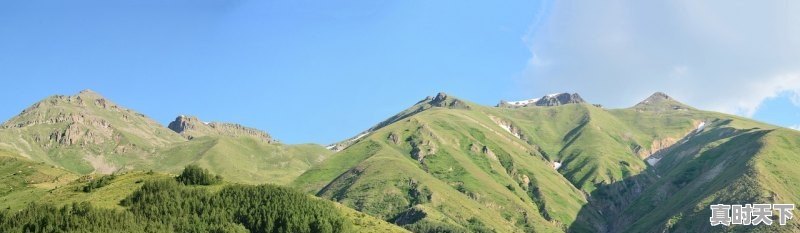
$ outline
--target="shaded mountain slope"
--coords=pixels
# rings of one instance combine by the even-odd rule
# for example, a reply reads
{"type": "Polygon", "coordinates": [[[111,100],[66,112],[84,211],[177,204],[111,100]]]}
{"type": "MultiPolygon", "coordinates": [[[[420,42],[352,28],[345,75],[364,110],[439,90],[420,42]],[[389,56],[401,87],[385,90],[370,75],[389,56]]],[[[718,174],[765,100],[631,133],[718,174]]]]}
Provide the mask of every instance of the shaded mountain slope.
{"type": "MultiPolygon", "coordinates": [[[[783,227],[777,226],[738,226],[730,229],[722,227],[712,227],[707,223],[710,215],[709,205],[721,203],[732,204],[767,203],[797,203],[799,198],[797,182],[800,175],[792,167],[800,157],[800,153],[795,150],[800,147],[800,133],[794,130],[755,127],[746,129],[736,128],[737,120],[719,120],[703,131],[694,135],[664,152],[659,161],[648,175],[657,177],[652,184],[645,186],[641,193],[628,195],[632,203],[620,203],[618,209],[604,208],[587,208],[592,211],[603,210],[609,214],[611,222],[603,230],[611,232],[658,232],[665,231],[688,232],[722,232],[730,230],[756,232],[792,232],[800,230],[797,223],[790,222],[790,226],[783,227]]],[[[624,182],[603,187],[600,191],[623,186],[624,182]]],[[[630,180],[642,180],[640,176],[630,180]]],[[[746,125],[754,122],[741,122],[746,125]]],[[[595,200],[600,203],[609,201],[595,200]]]]}

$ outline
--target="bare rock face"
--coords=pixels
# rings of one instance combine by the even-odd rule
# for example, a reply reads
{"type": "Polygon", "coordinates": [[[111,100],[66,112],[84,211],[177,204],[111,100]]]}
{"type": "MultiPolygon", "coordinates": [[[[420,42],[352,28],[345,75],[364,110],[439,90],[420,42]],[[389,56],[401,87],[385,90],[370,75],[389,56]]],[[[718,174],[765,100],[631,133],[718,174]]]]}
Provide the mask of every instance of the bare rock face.
{"type": "Polygon", "coordinates": [[[552,94],[546,95],[540,98],[531,99],[519,101],[502,101],[496,106],[499,107],[513,108],[517,107],[538,106],[558,106],[568,104],[572,104],[587,103],[579,94],[575,93],[556,93],[552,94]]]}
{"type": "Polygon", "coordinates": [[[270,135],[263,131],[256,129],[248,127],[243,126],[239,124],[227,123],[212,122],[207,125],[225,135],[238,136],[251,136],[259,139],[265,142],[270,143],[274,141],[270,135]]]}
{"type": "Polygon", "coordinates": [[[458,109],[470,109],[470,106],[465,102],[457,98],[449,97],[446,93],[440,92],[435,97],[431,98],[426,98],[426,100],[430,99],[429,104],[436,107],[440,107],[458,109]]]}
{"type": "Polygon", "coordinates": [[[392,132],[388,135],[387,139],[392,142],[392,143],[396,145],[400,143],[400,139],[398,135],[393,132],[392,132]]]}
{"type": "Polygon", "coordinates": [[[539,106],[556,106],[568,104],[585,103],[585,101],[576,93],[568,94],[570,93],[558,93],[560,94],[550,95],[544,96],[534,103],[534,105],[539,106]]]}
{"type": "Polygon", "coordinates": [[[178,116],[175,120],[170,123],[169,122],[168,128],[174,131],[175,132],[182,134],[187,131],[190,131],[196,129],[198,124],[203,123],[197,118],[192,116],[188,116],[180,115],[182,116],[178,116]]]}
{"type": "Polygon", "coordinates": [[[21,140],[8,141],[1,144],[8,149],[17,150],[28,157],[42,160],[80,173],[95,172],[110,172],[121,166],[119,161],[105,158],[111,156],[130,156],[129,158],[146,158],[155,148],[185,140],[154,121],[135,111],[121,107],[92,90],[85,90],[71,96],[57,95],[48,97],[28,107],[19,114],[6,122],[0,128],[0,133],[18,135],[21,140]],[[63,151],[69,151],[70,155],[84,160],[65,160],[63,151]]]}
{"type": "Polygon", "coordinates": [[[168,128],[182,135],[188,139],[205,136],[225,136],[238,137],[242,136],[253,137],[270,144],[274,141],[271,136],[265,132],[260,130],[243,126],[239,124],[214,122],[204,122],[193,116],[187,116],[181,115],[168,125],[168,128]]]}
{"type": "MultiPolygon", "coordinates": [[[[4,124],[2,128],[34,133],[31,137],[45,148],[54,148],[60,146],[77,146],[100,145],[110,141],[119,142],[115,136],[119,134],[109,119],[118,116],[124,121],[134,118],[135,112],[122,108],[93,91],[86,89],[73,96],[55,95],[34,104],[4,124]],[[43,135],[43,131],[48,133],[43,135]],[[44,141],[45,137],[48,141],[44,141]]],[[[133,128],[123,124],[121,128],[133,128]]]]}

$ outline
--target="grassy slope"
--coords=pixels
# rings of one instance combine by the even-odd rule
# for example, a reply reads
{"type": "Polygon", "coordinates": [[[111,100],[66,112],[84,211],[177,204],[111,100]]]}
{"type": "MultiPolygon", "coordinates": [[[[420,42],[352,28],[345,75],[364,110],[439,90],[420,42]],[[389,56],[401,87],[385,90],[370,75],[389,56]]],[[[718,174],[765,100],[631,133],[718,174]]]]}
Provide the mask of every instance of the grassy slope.
{"type": "Polygon", "coordinates": [[[374,215],[403,224],[414,223],[407,219],[424,212],[423,221],[467,226],[472,217],[499,231],[516,231],[524,228],[509,209],[522,210],[542,231],[564,229],[581,232],[604,231],[658,231],[659,227],[681,231],[707,231],[707,207],[710,201],[734,203],[768,197],[795,204],[794,172],[787,167],[797,154],[797,132],[784,129],[767,131],[776,127],[734,116],[696,110],[671,100],[627,109],[607,110],[584,104],[577,104],[554,107],[490,108],[470,104],[468,109],[432,108],[385,125],[302,175],[293,184],[306,190],[374,215]],[[420,203],[414,195],[421,187],[431,190],[432,200],[420,203]],[[643,159],[655,151],[661,160],[654,168],[643,159]],[[489,148],[497,159],[471,147],[473,144],[489,148]],[[564,163],[555,175],[550,165],[555,161],[564,163]],[[774,192],[756,193],[742,183],[774,192]],[[510,125],[519,138],[500,127],[498,123],[510,125]],[[521,174],[532,180],[530,188],[521,183],[521,174]],[[421,164],[417,151],[430,151],[421,164]],[[747,177],[745,171],[752,171],[758,178],[747,177]],[[702,121],[707,125],[703,130],[695,129],[702,121]],[[713,166],[722,162],[728,167],[713,166]],[[631,228],[614,228],[614,224],[631,228]],[[584,199],[580,191],[591,197],[584,199]]]}
{"type": "Polygon", "coordinates": [[[679,138],[694,129],[693,119],[700,118],[689,113],[665,117],[650,113],[615,110],[606,110],[586,104],[573,104],[557,107],[534,107],[514,109],[495,109],[497,115],[519,128],[529,143],[541,148],[550,160],[563,162],[563,166],[559,171],[577,187],[589,193],[595,189],[595,184],[604,183],[608,184],[642,172],[646,167],[644,162],[632,149],[638,146],[645,149],[650,149],[654,140],[664,138],[679,138]]]}
{"type": "Polygon", "coordinates": [[[66,185],[79,176],[59,168],[39,162],[35,162],[22,158],[11,152],[0,150],[0,208],[9,209],[18,209],[23,207],[32,202],[38,201],[50,191],[66,185]]]}
{"type": "Polygon", "coordinates": [[[319,145],[312,144],[290,145],[275,143],[265,143],[251,137],[235,137],[219,136],[217,137],[201,137],[160,150],[157,154],[151,167],[155,170],[176,173],[180,171],[186,164],[197,164],[208,169],[213,173],[221,174],[230,181],[239,183],[254,184],[263,183],[286,184],[290,182],[309,168],[323,160],[332,152],[319,145]]]}
{"type": "Polygon", "coordinates": [[[775,225],[768,227],[737,226],[732,228],[712,227],[708,224],[709,205],[718,203],[735,204],[758,203],[797,203],[800,199],[800,188],[796,185],[800,180],[800,175],[793,166],[800,158],[800,132],[786,129],[779,129],[747,120],[736,119],[731,122],[725,121],[718,126],[696,136],[698,142],[687,143],[686,147],[700,148],[679,150],[666,155],[665,159],[670,158],[681,162],[666,163],[656,167],[663,176],[661,180],[646,191],[625,213],[624,217],[641,216],[635,219],[635,223],[625,230],[630,232],[659,231],[666,229],[672,231],[716,232],[718,231],[791,232],[800,230],[800,225],[791,221],[789,227],[780,227],[775,225]]]}
{"type": "Polygon", "coordinates": [[[4,124],[0,132],[0,148],[17,151],[23,157],[56,165],[77,173],[86,174],[96,171],[107,173],[125,168],[130,164],[140,163],[155,149],[172,143],[186,141],[182,137],[143,115],[134,111],[120,107],[93,92],[83,92],[73,96],[51,96],[35,104],[4,124]],[[58,135],[71,135],[75,144],[61,143],[54,138],[58,135]]]}
{"type": "Polygon", "coordinates": [[[298,145],[272,144],[246,136],[210,136],[188,141],[178,134],[141,114],[118,106],[94,92],[85,91],[73,96],[51,96],[35,104],[7,122],[0,129],[0,149],[12,151],[20,157],[57,166],[79,174],[102,173],[130,170],[153,170],[165,172],[179,172],[186,164],[196,163],[235,182],[252,184],[267,183],[286,184],[313,165],[326,158],[331,152],[322,146],[309,144],[298,145]],[[56,140],[71,134],[72,144],[56,140]]]}
{"type": "MultiPolygon", "coordinates": [[[[109,208],[124,209],[119,204],[121,200],[128,196],[140,187],[146,180],[167,179],[172,178],[168,175],[159,173],[137,172],[129,172],[117,176],[112,183],[88,193],[81,191],[81,188],[87,184],[84,182],[74,181],[57,189],[48,192],[38,198],[40,203],[47,203],[57,205],[62,205],[77,202],[82,202],[87,201],[98,207],[109,208]]],[[[344,215],[353,222],[356,232],[405,232],[405,230],[381,220],[340,205],[337,205],[344,215]]],[[[202,188],[214,191],[219,190],[227,184],[210,185],[202,188]]],[[[19,207],[25,207],[21,205],[15,205],[19,207]]]]}
{"type": "MultiPolygon", "coordinates": [[[[0,129],[0,172],[6,175],[0,181],[5,206],[13,209],[44,196],[56,202],[93,200],[110,207],[140,180],[148,178],[140,172],[122,176],[106,190],[89,194],[58,188],[78,176],[47,164],[54,164],[78,173],[92,172],[96,167],[87,161],[86,155],[105,155],[103,163],[126,168],[153,168],[159,171],[176,172],[186,164],[196,163],[224,176],[230,181],[245,183],[268,182],[293,185],[376,216],[402,224],[421,222],[467,227],[484,225],[499,231],[516,231],[527,227],[540,231],[659,231],[664,229],[678,231],[715,231],[723,228],[708,228],[708,203],[773,202],[797,203],[797,173],[789,167],[797,159],[798,133],[734,116],[688,109],[675,110],[676,102],[664,102],[627,109],[607,110],[584,104],[510,109],[484,107],[463,101],[444,100],[434,105],[422,102],[379,126],[369,136],[353,141],[354,145],[322,162],[331,153],[317,145],[262,144],[254,140],[229,137],[205,137],[187,141],[142,115],[128,110],[109,111],[96,105],[63,105],[64,98],[49,98],[40,106],[10,120],[6,126],[50,119],[61,114],[79,113],[105,120],[112,125],[112,140],[86,145],[46,147],[51,133],[68,128],[69,123],[36,124],[22,128],[0,129]],[[655,167],[643,162],[644,151],[654,150],[674,141],[678,143],[658,153],[661,159],[655,167]],[[522,138],[518,138],[501,127],[498,121],[511,125],[522,138]],[[698,133],[693,131],[699,122],[707,122],[707,128],[698,133]],[[564,163],[557,171],[550,166],[556,161],[564,163]]],[[[102,127],[90,124],[86,130],[104,133],[102,127]]],[[[733,228],[737,230],[777,230],[767,229],[733,228]]]]}
{"type": "Polygon", "coordinates": [[[391,124],[374,132],[351,147],[336,154],[299,178],[294,183],[324,197],[333,199],[360,210],[383,218],[401,222],[407,220],[400,217],[422,210],[426,215],[423,221],[467,226],[469,218],[475,218],[484,224],[499,231],[511,231],[528,227],[541,231],[559,231],[572,223],[578,211],[585,200],[578,190],[556,172],[545,158],[532,146],[505,131],[491,120],[482,107],[472,105],[472,110],[435,108],[391,124]],[[432,193],[430,201],[421,203],[411,193],[421,189],[428,189],[432,193]],[[415,150],[432,151],[421,163],[413,156],[415,150]],[[484,153],[483,146],[491,151],[491,155],[484,153]]]}

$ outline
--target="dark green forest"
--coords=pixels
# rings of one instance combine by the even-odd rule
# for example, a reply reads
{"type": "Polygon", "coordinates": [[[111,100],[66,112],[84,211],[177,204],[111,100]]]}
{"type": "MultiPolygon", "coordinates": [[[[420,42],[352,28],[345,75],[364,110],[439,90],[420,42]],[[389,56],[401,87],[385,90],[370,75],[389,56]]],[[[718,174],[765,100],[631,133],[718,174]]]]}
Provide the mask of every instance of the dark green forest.
{"type": "MultiPolygon", "coordinates": [[[[126,210],[111,210],[94,207],[88,203],[75,203],[61,207],[33,204],[18,212],[0,211],[0,232],[346,232],[351,228],[351,224],[332,203],[326,202],[288,188],[272,185],[228,185],[213,193],[203,186],[188,185],[181,183],[187,179],[178,178],[149,181],[120,203],[126,210]]],[[[204,181],[219,181],[218,177],[202,171],[198,177],[195,168],[188,168],[193,175],[190,183],[207,183],[204,181]]]]}
{"type": "Polygon", "coordinates": [[[196,165],[187,165],[184,169],[180,175],[175,179],[180,183],[188,185],[210,185],[217,184],[222,182],[222,177],[218,175],[213,175],[206,169],[200,167],[196,165]]]}

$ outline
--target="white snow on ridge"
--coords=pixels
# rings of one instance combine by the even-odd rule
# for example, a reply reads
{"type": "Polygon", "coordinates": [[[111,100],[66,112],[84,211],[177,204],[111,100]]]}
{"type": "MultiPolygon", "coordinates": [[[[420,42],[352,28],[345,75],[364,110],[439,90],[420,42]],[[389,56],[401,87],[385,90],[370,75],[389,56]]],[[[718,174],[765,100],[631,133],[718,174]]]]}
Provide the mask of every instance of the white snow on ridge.
{"type": "MultiPolygon", "coordinates": [[[[507,104],[515,106],[522,106],[537,102],[538,101],[542,98],[535,98],[533,99],[524,100],[518,101],[510,101],[506,102],[507,104]]],[[[554,98],[557,96],[566,93],[551,93],[553,94],[549,94],[544,97],[543,98],[554,98]]]]}
{"type": "Polygon", "coordinates": [[[507,102],[508,104],[516,106],[523,106],[528,104],[533,103],[539,100],[539,98],[534,98],[536,99],[531,99],[519,101],[513,101],[507,102]]]}

